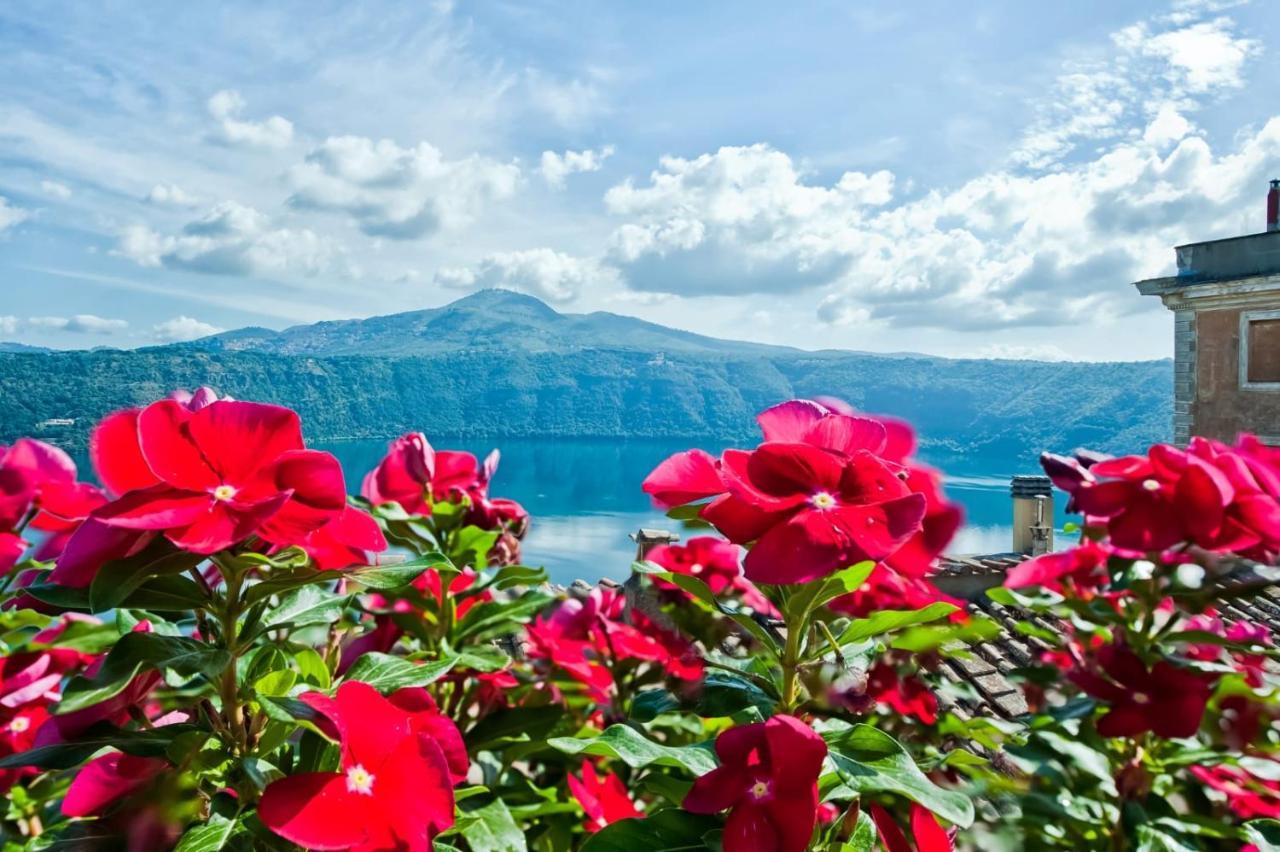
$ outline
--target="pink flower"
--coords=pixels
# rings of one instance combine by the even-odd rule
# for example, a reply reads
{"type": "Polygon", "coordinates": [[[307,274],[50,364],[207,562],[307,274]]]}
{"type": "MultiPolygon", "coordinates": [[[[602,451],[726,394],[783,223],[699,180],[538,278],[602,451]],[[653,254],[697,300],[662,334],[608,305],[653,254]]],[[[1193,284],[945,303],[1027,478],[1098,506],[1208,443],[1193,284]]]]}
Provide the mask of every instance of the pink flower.
{"type": "Polygon", "coordinates": [[[1131,737],[1149,731],[1166,738],[1190,737],[1198,730],[1213,689],[1213,678],[1162,660],[1149,669],[1134,652],[1124,645],[1103,646],[1095,655],[1099,668],[1078,667],[1067,673],[1067,677],[1088,694],[1107,703],[1108,711],[1097,723],[1098,733],[1110,737],[1131,737]]]}
{"type": "Polygon", "coordinates": [[[93,512],[92,517],[109,526],[125,530],[162,532],[175,544],[194,553],[210,554],[231,546],[255,534],[275,544],[295,544],[339,514],[347,504],[341,469],[333,455],[304,449],[297,414],[280,406],[221,400],[194,411],[173,400],[161,400],[138,413],[137,430],[142,458],[159,483],[131,491],[93,512]]]}
{"type": "Polygon", "coordinates": [[[462,739],[447,732],[453,723],[439,715],[423,689],[402,689],[386,699],[366,683],[346,682],[339,687],[335,699],[313,692],[301,697],[329,718],[341,742],[340,771],[303,773],[279,779],[265,788],[257,815],[271,831],[301,846],[318,850],[351,849],[366,852],[378,850],[429,849],[434,836],[453,824],[453,789],[459,766],[452,771],[445,748],[456,750],[462,739]],[[442,733],[449,740],[442,749],[442,733]]]}
{"type": "Polygon", "coordinates": [[[588,687],[593,700],[607,702],[614,686],[612,666],[630,660],[659,664],[671,676],[685,680],[697,680],[702,674],[701,661],[685,639],[654,624],[640,612],[630,612],[630,624],[623,621],[626,604],[625,598],[619,591],[597,586],[583,599],[571,598],[561,603],[549,618],[540,616],[526,627],[530,658],[548,660],[588,687]]]}
{"type": "Polygon", "coordinates": [[[1092,592],[1109,584],[1110,576],[1107,570],[1107,562],[1111,555],[1111,549],[1090,539],[1070,550],[1045,554],[1022,562],[1008,572],[1003,585],[1007,588],[1016,589],[1031,586],[1038,586],[1059,591],[1066,585],[1077,591],[1092,592]]]}
{"type": "MultiPolygon", "coordinates": [[[[737,594],[755,611],[769,613],[775,609],[755,586],[742,576],[738,546],[713,536],[694,536],[684,545],[659,545],[648,552],[647,559],[673,573],[696,577],[706,583],[714,595],[737,594]]],[[[657,586],[669,590],[677,590],[669,581],[656,580],[657,586]]]]}
{"type": "Polygon", "coordinates": [[[457,500],[464,496],[484,495],[496,458],[483,470],[471,453],[452,451],[435,451],[423,433],[409,433],[391,442],[388,453],[375,469],[365,477],[361,493],[375,505],[396,501],[408,513],[430,515],[432,502],[457,500]]]}
{"type": "Polygon", "coordinates": [[[868,674],[866,696],[902,715],[913,717],[928,725],[936,724],[939,705],[935,695],[923,681],[916,677],[900,677],[895,669],[888,664],[877,663],[868,674]]]}
{"type": "Polygon", "coordinates": [[[46,443],[23,437],[8,448],[0,447],[0,571],[6,572],[21,559],[28,543],[13,531],[32,513],[30,526],[47,534],[36,553],[37,558],[50,561],[61,552],[71,531],[94,509],[107,501],[97,486],[76,481],[76,465],[64,451],[46,443]]]}
{"type": "Polygon", "coordinates": [[[617,775],[611,772],[598,774],[591,761],[583,762],[581,778],[570,774],[566,779],[570,792],[582,807],[587,816],[584,826],[588,833],[592,833],[614,822],[625,819],[641,817],[641,812],[637,809],[617,775]]]}
{"type": "Polygon", "coordinates": [[[966,617],[964,613],[964,602],[946,595],[925,579],[901,575],[883,564],[876,566],[868,578],[859,589],[831,601],[828,607],[834,611],[861,618],[885,609],[908,610],[920,609],[936,602],[949,603],[959,608],[952,616],[952,620],[962,620],[966,617]]]}
{"type": "Polygon", "coordinates": [[[818,804],[817,781],[828,749],[823,739],[807,725],[792,716],[776,715],[765,722],[735,727],[719,735],[714,746],[722,765],[697,779],[683,801],[685,811],[710,814],[730,809],[723,839],[724,852],[801,852],[807,848],[817,820],[818,804]]]}
{"type": "MultiPolygon", "coordinates": [[[[116,497],[131,491],[160,484],[161,480],[151,470],[142,452],[138,425],[141,408],[129,408],[110,413],[96,424],[90,435],[89,444],[90,458],[101,482],[116,497]]],[[[175,391],[169,398],[192,412],[200,410],[218,399],[216,392],[207,387],[201,387],[193,394],[183,391],[175,391]]]]}
{"type": "Polygon", "coordinates": [[[141,789],[170,765],[166,761],[156,758],[140,757],[114,752],[93,759],[78,770],[62,801],[61,810],[67,817],[82,817],[100,814],[112,803],[141,789]]]}
{"type": "Polygon", "coordinates": [[[1228,808],[1240,818],[1246,820],[1261,818],[1275,819],[1280,817],[1280,781],[1255,776],[1241,767],[1224,764],[1213,766],[1194,766],[1190,768],[1191,774],[1205,785],[1226,795],[1228,808]]]}

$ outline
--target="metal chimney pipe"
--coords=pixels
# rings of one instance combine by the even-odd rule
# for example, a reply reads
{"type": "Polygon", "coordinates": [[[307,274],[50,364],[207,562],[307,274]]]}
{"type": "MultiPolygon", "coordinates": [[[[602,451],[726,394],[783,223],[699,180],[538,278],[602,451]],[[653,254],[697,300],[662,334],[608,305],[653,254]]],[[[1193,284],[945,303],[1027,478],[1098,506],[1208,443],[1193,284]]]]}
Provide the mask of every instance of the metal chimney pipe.
{"type": "Polygon", "coordinates": [[[1049,477],[1041,475],[1015,475],[1011,481],[1011,492],[1013,507],[1013,521],[1012,552],[1034,556],[1049,552],[1053,547],[1053,530],[1054,502],[1052,484],[1049,477]]]}
{"type": "Polygon", "coordinates": [[[1270,181],[1270,188],[1267,197],[1267,232],[1280,231],[1280,179],[1274,179],[1270,181]]]}

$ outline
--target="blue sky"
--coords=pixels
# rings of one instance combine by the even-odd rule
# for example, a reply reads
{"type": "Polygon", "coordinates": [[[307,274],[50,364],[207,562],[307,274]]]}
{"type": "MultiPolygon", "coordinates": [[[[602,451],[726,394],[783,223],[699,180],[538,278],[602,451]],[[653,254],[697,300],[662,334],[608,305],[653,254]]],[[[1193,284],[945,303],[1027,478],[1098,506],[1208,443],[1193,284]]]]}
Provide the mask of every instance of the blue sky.
{"type": "Polygon", "coordinates": [[[0,339],[60,347],[141,346],[247,325],[276,326],[437,306],[486,285],[527,291],[566,311],[610,310],[714,335],[794,345],[976,356],[1117,359],[1166,357],[1171,352],[1171,317],[1128,283],[1172,272],[1173,244],[1261,230],[1267,177],[1280,176],[1279,17],[1263,2],[820,2],[594,3],[550,2],[174,4],[140,2],[51,4],[11,0],[0,7],[0,339]]]}

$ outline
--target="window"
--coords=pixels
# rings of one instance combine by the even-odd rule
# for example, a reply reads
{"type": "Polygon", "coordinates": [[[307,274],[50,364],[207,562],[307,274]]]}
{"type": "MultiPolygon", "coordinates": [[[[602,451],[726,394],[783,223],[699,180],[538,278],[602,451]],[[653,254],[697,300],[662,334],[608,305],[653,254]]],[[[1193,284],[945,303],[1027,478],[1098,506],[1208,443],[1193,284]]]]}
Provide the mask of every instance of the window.
{"type": "Polygon", "coordinates": [[[1245,388],[1272,390],[1280,390],[1280,310],[1272,311],[1246,311],[1241,314],[1240,327],[1241,344],[1240,373],[1240,385],[1245,388]]]}

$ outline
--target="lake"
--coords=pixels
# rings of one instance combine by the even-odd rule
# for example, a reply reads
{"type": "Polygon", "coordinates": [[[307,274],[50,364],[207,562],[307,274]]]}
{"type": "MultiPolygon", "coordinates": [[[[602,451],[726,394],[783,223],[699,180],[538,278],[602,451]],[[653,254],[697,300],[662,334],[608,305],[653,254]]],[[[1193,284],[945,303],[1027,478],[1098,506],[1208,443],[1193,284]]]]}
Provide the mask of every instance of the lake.
{"type": "MultiPolygon", "coordinates": [[[[525,564],[545,566],[554,582],[567,584],[578,578],[593,581],[602,577],[626,578],[635,550],[627,535],[641,527],[679,529],[679,525],[654,508],[640,489],[641,482],[657,463],[672,453],[689,448],[689,442],[609,440],[507,439],[496,442],[503,458],[490,492],[520,501],[534,519],[523,549],[525,564]]],[[[1009,482],[1014,473],[1040,473],[1036,459],[988,458],[977,456],[955,456],[924,452],[923,459],[947,473],[947,493],[966,508],[966,525],[951,546],[951,553],[996,553],[1010,550],[1012,533],[1009,482]]],[[[385,440],[314,444],[338,456],[347,474],[349,490],[356,491],[365,473],[376,465],[387,449],[385,440]]],[[[437,449],[464,449],[482,457],[496,444],[492,441],[438,441],[437,449]]],[[[1055,526],[1060,530],[1067,517],[1063,511],[1064,495],[1057,495],[1055,526]]],[[[715,453],[721,448],[709,445],[704,448],[715,453]]]]}

